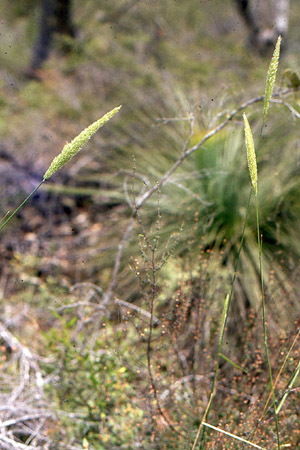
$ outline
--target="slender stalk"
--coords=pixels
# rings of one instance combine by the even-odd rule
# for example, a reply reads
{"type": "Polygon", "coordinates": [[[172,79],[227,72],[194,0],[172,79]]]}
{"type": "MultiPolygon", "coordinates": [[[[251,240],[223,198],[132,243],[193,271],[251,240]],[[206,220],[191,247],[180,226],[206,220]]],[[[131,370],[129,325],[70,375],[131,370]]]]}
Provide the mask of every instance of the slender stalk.
{"type": "MultiPolygon", "coordinates": [[[[209,400],[204,414],[195,440],[193,445],[192,450],[194,450],[199,436],[201,431],[204,424],[207,419],[215,391],[217,376],[219,368],[220,362],[220,357],[223,341],[225,330],[225,326],[227,319],[228,313],[228,309],[230,297],[228,293],[225,300],[223,309],[221,325],[220,330],[220,334],[218,348],[218,352],[213,380],[211,392],[209,400]]],[[[203,433],[203,441],[205,437],[203,433]]]]}
{"type": "Polygon", "coordinates": [[[262,313],[263,325],[263,334],[264,344],[267,362],[269,376],[270,380],[272,396],[273,400],[276,429],[277,443],[278,450],[280,450],[279,426],[277,410],[277,404],[274,387],[271,365],[269,355],[268,345],[267,340],[266,319],[265,310],[264,284],[263,280],[262,257],[262,240],[260,234],[259,222],[259,218],[258,197],[256,196],[256,210],[257,232],[257,236],[259,256],[259,267],[261,286],[262,313]]]}
{"type": "Polygon", "coordinates": [[[195,450],[201,431],[202,433],[201,439],[202,443],[205,441],[205,428],[203,429],[204,422],[208,420],[209,413],[215,392],[217,377],[219,369],[220,361],[222,357],[222,349],[225,330],[227,322],[228,314],[233,294],[237,271],[240,258],[241,250],[243,245],[246,225],[251,196],[252,194],[252,189],[250,189],[249,195],[247,203],[245,220],[243,226],[242,235],[237,257],[234,269],[234,272],[231,284],[231,289],[229,294],[225,300],[221,322],[220,333],[218,348],[218,352],[212,385],[211,391],[210,395],[209,400],[204,413],[193,444],[192,450],[195,450]]]}
{"type": "Polygon", "coordinates": [[[248,373],[248,370],[244,368],[237,364],[225,355],[221,353],[219,353],[219,356],[227,362],[236,369],[237,369],[246,374],[248,373]]]}
{"type": "MultiPolygon", "coordinates": [[[[296,336],[293,341],[293,342],[288,351],[286,355],[283,363],[276,377],[274,384],[274,388],[275,388],[278,382],[282,372],[288,360],[289,356],[295,345],[300,335],[300,329],[299,329],[296,336]]],[[[272,396],[272,392],[270,392],[269,396],[266,403],[262,414],[259,420],[258,425],[261,421],[266,411],[270,400],[272,396]]],[[[277,409],[277,413],[279,413],[279,410],[280,404],[277,409]]]]}
{"type": "Polygon", "coordinates": [[[4,228],[9,221],[13,218],[24,205],[33,195],[39,188],[44,182],[46,180],[42,180],[37,186],[26,198],[16,209],[12,214],[8,216],[8,217],[0,226],[0,231],[4,228]]]}
{"type": "Polygon", "coordinates": [[[277,415],[280,411],[285,401],[298,377],[300,372],[300,361],[299,361],[295,371],[291,380],[289,383],[287,388],[276,410],[277,415]]]}

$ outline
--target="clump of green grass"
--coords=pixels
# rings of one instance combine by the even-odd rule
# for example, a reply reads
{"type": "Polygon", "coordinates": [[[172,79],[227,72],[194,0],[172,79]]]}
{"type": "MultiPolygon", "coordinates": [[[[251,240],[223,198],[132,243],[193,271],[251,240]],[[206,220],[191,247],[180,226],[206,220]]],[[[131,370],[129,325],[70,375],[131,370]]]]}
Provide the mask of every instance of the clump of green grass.
{"type": "MultiPolygon", "coordinates": [[[[240,149],[243,145],[243,130],[238,128],[237,123],[230,123],[227,128],[214,136],[182,163],[176,172],[161,189],[160,201],[161,221],[161,252],[171,235],[177,236],[181,226],[183,231],[174,250],[174,258],[187,254],[196,259],[200,243],[205,249],[213,250],[216,257],[216,271],[231,273],[234,268],[242,231],[241,226],[246,216],[246,201],[249,191],[249,177],[246,159],[240,149]]],[[[264,199],[260,207],[260,222],[261,232],[264,236],[264,250],[263,261],[266,275],[275,270],[274,281],[280,287],[283,282],[288,286],[288,268],[291,263],[295,264],[300,255],[300,243],[295,231],[300,212],[296,197],[300,182],[297,166],[297,154],[294,150],[295,143],[287,138],[288,132],[280,133],[271,116],[268,125],[269,134],[275,133],[274,141],[269,137],[262,136],[258,157],[258,167],[260,171],[260,197],[264,199]],[[290,256],[290,260],[285,260],[285,254],[290,256]],[[294,243],[289,239],[292,234],[294,243]]],[[[112,173],[104,177],[109,186],[104,192],[108,203],[120,203],[118,226],[124,227],[130,212],[126,199],[133,203],[133,191],[136,199],[139,193],[159,180],[180,155],[188,132],[189,124],[188,120],[179,122],[159,123],[150,132],[142,122],[140,129],[146,136],[145,141],[139,134],[139,130],[135,130],[134,138],[129,145],[117,150],[117,158],[111,159],[112,173]],[[135,154],[134,161],[128,158],[129,151],[135,154]],[[131,173],[135,178],[133,183],[131,173]]],[[[258,262],[255,257],[256,251],[256,217],[250,216],[245,235],[245,243],[241,255],[238,279],[239,301],[235,308],[242,318],[246,315],[245,305],[250,304],[255,309],[259,308],[260,287],[258,262]]],[[[134,274],[128,269],[127,258],[139,254],[139,249],[134,237],[124,258],[120,289],[128,299],[135,298],[137,286],[134,274]]],[[[155,229],[154,212],[158,200],[154,195],[143,207],[141,213],[145,226],[155,229]]],[[[99,265],[99,277],[106,266],[113,263],[114,247],[108,249],[105,259],[97,257],[92,261],[95,266],[99,265]]],[[[190,141],[192,146],[200,141],[205,133],[199,125],[200,118],[197,112],[194,118],[196,124],[190,141]]],[[[285,129],[292,133],[297,126],[277,108],[277,118],[285,129]]],[[[176,117],[176,105],[166,108],[165,116],[176,117]]],[[[108,232],[107,241],[113,242],[117,230],[113,226],[108,232]]],[[[260,125],[253,113],[252,128],[256,131],[260,125]]],[[[183,111],[184,117],[188,117],[187,111],[183,111]]]]}

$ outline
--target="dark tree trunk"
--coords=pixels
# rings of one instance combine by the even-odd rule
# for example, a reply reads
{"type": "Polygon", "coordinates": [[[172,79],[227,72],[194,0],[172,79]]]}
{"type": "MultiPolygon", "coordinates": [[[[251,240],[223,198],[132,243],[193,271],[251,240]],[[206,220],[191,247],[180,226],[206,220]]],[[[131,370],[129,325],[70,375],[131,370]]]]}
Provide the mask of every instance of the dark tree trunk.
{"type": "MultiPolygon", "coordinates": [[[[249,39],[250,43],[261,55],[268,54],[271,49],[272,51],[279,35],[280,35],[284,38],[287,32],[288,28],[289,0],[235,0],[236,5],[250,32],[249,39]]],[[[285,44],[284,39],[282,44],[285,44]]]]}
{"type": "Polygon", "coordinates": [[[71,17],[71,0],[42,0],[41,12],[38,37],[34,48],[29,71],[34,78],[35,71],[40,68],[49,55],[53,38],[55,32],[68,34],[74,38],[75,33],[71,17]]]}

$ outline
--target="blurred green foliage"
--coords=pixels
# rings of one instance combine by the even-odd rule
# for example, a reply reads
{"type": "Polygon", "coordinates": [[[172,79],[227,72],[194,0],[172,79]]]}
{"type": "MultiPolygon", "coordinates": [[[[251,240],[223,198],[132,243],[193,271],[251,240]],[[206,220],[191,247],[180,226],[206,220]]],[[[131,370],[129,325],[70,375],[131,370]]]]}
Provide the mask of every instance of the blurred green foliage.
{"type": "MultiPolygon", "coordinates": [[[[105,330],[99,330],[99,336],[90,340],[85,332],[77,332],[76,327],[77,317],[65,318],[59,315],[55,315],[58,320],[53,328],[44,334],[45,343],[47,350],[57,362],[46,365],[45,370],[53,381],[47,389],[49,398],[57,404],[58,414],[62,422],[64,432],[80,441],[84,436],[95,449],[128,448],[132,446],[135,440],[140,441],[141,423],[143,419],[143,410],[139,406],[132,403],[137,381],[136,374],[127,366],[123,365],[118,354],[112,348],[113,340],[105,338],[105,330]]],[[[58,436],[53,438],[60,440],[63,436],[58,436]]]]}

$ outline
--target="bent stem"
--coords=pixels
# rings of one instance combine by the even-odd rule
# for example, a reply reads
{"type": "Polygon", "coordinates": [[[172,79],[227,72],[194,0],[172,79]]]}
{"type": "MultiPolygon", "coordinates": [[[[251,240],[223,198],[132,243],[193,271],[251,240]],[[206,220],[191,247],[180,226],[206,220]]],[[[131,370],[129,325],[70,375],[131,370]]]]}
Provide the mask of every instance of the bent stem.
{"type": "Polygon", "coordinates": [[[44,182],[46,180],[42,180],[37,186],[26,198],[16,209],[12,214],[8,216],[8,217],[0,226],[0,232],[7,224],[18,212],[24,205],[34,194],[44,182]]]}
{"type": "Polygon", "coordinates": [[[264,284],[263,280],[262,257],[262,240],[260,234],[259,221],[258,202],[258,198],[259,197],[255,196],[256,204],[256,210],[257,232],[257,236],[259,256],[259,269],[261,285],[262,314],[263,326],[263,333],[264,345],[266,356],[267,363],[270,382],[273,401],[274,406],[274,410],[276,429],[277,444],[278,450],[280,450],[279,425],[278,419],[277,404],[274,387],[271,364],[270,362],[268,346],[267,339],[266,320],[265,309],[264,284]]]}

